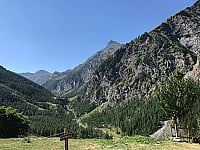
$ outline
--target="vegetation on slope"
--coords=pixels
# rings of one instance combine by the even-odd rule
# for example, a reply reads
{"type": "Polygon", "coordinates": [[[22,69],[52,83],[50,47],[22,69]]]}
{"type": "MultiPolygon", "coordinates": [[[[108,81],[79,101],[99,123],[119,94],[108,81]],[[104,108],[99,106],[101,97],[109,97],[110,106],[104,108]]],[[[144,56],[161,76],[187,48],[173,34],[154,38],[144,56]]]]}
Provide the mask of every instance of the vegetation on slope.
{"type": "MultiPolygon", "coordinates": [[[[17,112],[21,112],[25,115],[29,116],[30,122],[30,134],[42,135],[45,136],[49,135],[63,132],[63,128],[67,127],[69,132],[76,131],[78,127],[76,122],[73,121],[74,115],[68,111],[65,107],[66,101],[62,99],[55,99],[53,94],[47,90],[40,86],[18,75],[7,70],[0,66],[0,106],[9,106],[17,109],[17,112]]],[[[1,120],[3,116],[0,116],[1,120]]]]}
{"type": "Polygon", "coordinates": [[[178,70],[176,70],[170,77],[165,84],[165,85],[162,86],[157,94],[157,97],[156,97],[164,110],[172,119],[176,130],[176,136],[178,136],[178,126],[188,127],[193,128],[198,128],[198,122],[200,115],[200,109],[199,105],[200,101],[200,86],[199,82],[195,82],[194,80],[184,78],[184,74],[178,70]]]}
{"type": "MultiPolygon", "coordinates": [[[[199,94],[200,87],[199,83],[191,79],[187,79],[183,78],[184,74],[176,70],[168,80],[162,87],[160,91],[157,91],[154,96],[145,100],[132,99],[124,101],[118,105],[108,106],[102,110],[96,110],[88,116],[82,119],[82,121],[89,126],[100,128],[107,128],[111,129],[115,127],[118,134],[131,136],[134,135],[149,135],[159,128],[164,120],[173,118],[175,123],[176,127],[180,126],[194,128],[199,128],[200,109],[199,104],[200,103],[199,94]]],[[[191,134],[194,135],[199,136],[198,132],[196,132],[191,134]]]]}
{"type": "Polygon", "coordinates": [[[6,107],[0,106],[0,138],[3,138],[18,137],[27,135],[29,127],[29,122],[28,118],[20,113],[17,112],[16,109],[14,109],[10,107],[6,107]]]}

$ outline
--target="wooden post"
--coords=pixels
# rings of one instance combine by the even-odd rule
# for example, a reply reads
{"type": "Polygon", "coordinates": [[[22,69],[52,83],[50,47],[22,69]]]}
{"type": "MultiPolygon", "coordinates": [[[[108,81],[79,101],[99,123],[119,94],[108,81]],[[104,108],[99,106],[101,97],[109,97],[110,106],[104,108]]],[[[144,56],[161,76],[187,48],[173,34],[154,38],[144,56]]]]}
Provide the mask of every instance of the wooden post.
{"type": "MultiPolygon", "coordinates": [[[[66,150],[68,150],[68,138],[65,138],[65,147],[64,145],[65,149],[66,150]]],[[[66,128],[64,128],[64,136],[66,136],[67,130],[66,132],[66,128]]]]}
{"type": "Polygon", "coordinates": [[[65,141],[66,145],[66,150],[68,150],[68,139],[67,137],[65,141]]]}
{"type": "Polygon", "coordinates": [[[65,143],[64,145],[65,149],[63,150],[68,150],[68,139],[73,137],[73,134],[71,133],[67,133],[66,128],[64,128],[64,132],[63,135],[60,135],[60,141],[63,141],[64,139],[65,143]]]}
{"type": "Polygon", "coordinates": [[[190,128],[188,128],[188,143],[190,143],[190,128]]]}
{"type": "Polygon", "coordinates": [[[172,126],[173,125],[170,125],[170,129],[171,137],[173,137],[172,126]]]}

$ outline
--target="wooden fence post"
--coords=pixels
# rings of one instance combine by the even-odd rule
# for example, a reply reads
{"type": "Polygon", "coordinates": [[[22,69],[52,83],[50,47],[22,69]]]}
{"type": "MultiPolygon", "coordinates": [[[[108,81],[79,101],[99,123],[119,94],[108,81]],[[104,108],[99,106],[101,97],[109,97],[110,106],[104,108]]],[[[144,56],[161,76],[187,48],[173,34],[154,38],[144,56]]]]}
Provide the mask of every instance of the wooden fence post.
{"type": "Polygon", "coordinates": [[[170,125],[170,129],[171,137],[173,137],[172,126],[173,125],[170,125]]]}
{"type": "Polygon", "coordinates": [[[188,143],[190,143],[190,128],[188,128],[188,143]]]}

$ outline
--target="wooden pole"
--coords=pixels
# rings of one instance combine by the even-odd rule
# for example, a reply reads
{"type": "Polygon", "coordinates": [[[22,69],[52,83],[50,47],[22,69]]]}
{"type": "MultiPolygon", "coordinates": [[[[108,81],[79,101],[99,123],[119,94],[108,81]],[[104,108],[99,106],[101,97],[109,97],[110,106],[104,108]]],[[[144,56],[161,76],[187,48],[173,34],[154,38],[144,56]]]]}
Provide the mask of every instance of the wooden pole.
{"type": "Polygon", "coordinates": [[[172,125],[170,125],[170,127],[171,137],[173,137],[172,129],[172,125]]]}
{"type": "Polygon", "coordinates": [[[60,141],[63,141],[63,139],[65,144],[64,145],[64,150],[68,150],[68,139],[73,137],[73,134],[71,133],[67,133],[66,127],[65,129],[64,127],[64,131],[63,135],[60,135],[60,141]]]}
{"type": "MultiPolygon", "coordinates": [[[[65,139],[65,147],[64,145],[65,149],[66,150],[68,150],[68,139],[65,139]]],[[[67,132],[65,127],[64,129],[64,136],[65,136],[67,132]]]]}
{"type": "Polygon", "coordinates": [[[67,137],[65,141],[66,143],[66,147],[67,149],[65,150],[68,150],[68,139],[67,137]]]}
{"type": "Polygon", "coordinates": [[[188,143],[190,143],[190,128],[188,128],[188,143]]]}

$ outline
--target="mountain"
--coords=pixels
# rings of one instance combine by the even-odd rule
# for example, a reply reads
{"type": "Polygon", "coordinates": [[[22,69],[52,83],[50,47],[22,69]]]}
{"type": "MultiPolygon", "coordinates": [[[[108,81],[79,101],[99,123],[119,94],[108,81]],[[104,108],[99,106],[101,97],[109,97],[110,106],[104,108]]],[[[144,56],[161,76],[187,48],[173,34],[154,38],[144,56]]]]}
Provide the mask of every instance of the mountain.
{"type": "MultiPolygon", "coordinates": [[[[165,84],[166,80],[171,76],[172,72],[178,68],[187,76],[195,79],[199,79],[200,71],[199,65],[200,51],[200,1],[197,1],[194,5],[183,10],[171,17],[151,31],[143,34],[120,48],[97,68],[91,80],[85,84],[85,88],[77,101],[81,102],[81,107],[88,106],[88,103],[95,105],[96,107],[86,115],[84,115],[87,110],[80,112],[78,108],[74,110],[82,114],[81,121],[82,123],[92,127],[104,129],[107,128],[116,133],[124,135],[150,135],[161,126],[160,122],[171,118],[163,109],[158,101],[155,97],[155,93],[161,85],[165,84]]],[[[199,105],[200,101],[197,100],[191,109],[180,121],[181,125],[199,128],[200,109],[199,105]]],[[[73,102],[75,105],[76,102],[75,97],[73,97],[73,102]]]]}
{"type": "Polygon", "coordinates": [[[121,47],[122,45],[114,41],[109,41],[111,42],[108,42],[106,47],[95,54],[89,58],[82,64],[81,64],[73,69],[74,70],[69,70],[65,72],[61,73],[54,73],[52,79],[48,80],[47,82],[43,84],[43,86],[51,91],[55,94],[57,95],[69,92],[73,90],[77,89],[92,78],[95,71],[100,64],[101,63],[114,53],[117,49],[121,47]]]}
{"type": "Polygon", "coordinates": [[[24,77],[40,85],[44,84],[45,82],[51,79],[53,74],[48,72],[44,70],[40,70],[34,73],[20,73],[18,74],[24,77]]]}
{"type": "Polygon", "coordinates": [[[195,65],[199,61],[197,56],[200,51],[200,3],[198,0],[193,6],[181,11],[168,19],[160,25],[151,31],[142,35],[118,49],[114,54],[101,64],[95,72],[92,79],[88,82],[85,94],[83,99],[92,101],[99,105],[106,102],[113,104],[128,99],[133,98],[144,99],[153,93],[159,84],[160,84],[177,68],[181,69],[185,73],[192,71],[195,65]]]}

